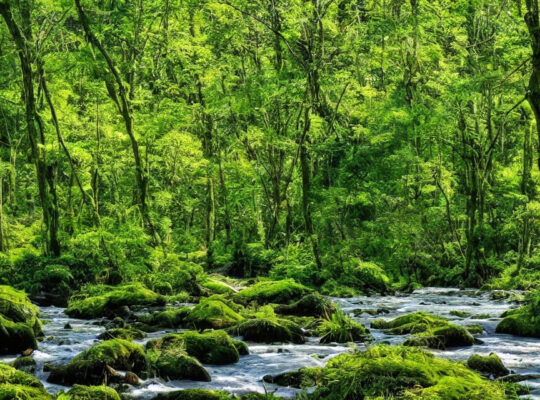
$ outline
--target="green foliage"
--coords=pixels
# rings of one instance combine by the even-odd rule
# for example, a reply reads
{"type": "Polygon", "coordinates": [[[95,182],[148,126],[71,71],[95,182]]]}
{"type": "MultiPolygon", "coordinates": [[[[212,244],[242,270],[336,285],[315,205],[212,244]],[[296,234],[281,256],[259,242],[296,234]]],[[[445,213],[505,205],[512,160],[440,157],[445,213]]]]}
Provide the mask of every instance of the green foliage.
{"type": "Polygon", "coordinates": [[[340,343],[365,341],[370,339],[369,331],[362,325],[352,320],[340,310],[339,310],[330,316],[322,323],[318,329],[318,333],[321,335],[320,343],[330,343],[335,342],[340,343]]]}
{"type": "Polygon", "coordinates": [[[287,304],[300,299],[304,295],[310,292],[311,290],[303,285],[296,283],[292,278],[279,281],[261,281],[249,287],[238,292],[235,298],[245,302],[255,302],[259,304],[275,303],[282,304],[287,304]]]}

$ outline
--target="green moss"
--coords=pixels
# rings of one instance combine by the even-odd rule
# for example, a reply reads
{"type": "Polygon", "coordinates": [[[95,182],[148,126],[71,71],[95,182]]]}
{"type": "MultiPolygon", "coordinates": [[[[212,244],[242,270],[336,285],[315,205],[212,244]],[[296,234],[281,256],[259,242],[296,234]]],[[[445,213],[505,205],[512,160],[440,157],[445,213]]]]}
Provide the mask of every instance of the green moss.
{"type": "Polygon", "coordinates": [[[362,291],[356,288],[349,287],[344,284],[340,283],[333,279],[329,279],[321,286],[320,291],[323,295],[334,297],[339,297],[348,298],[356,296],[363,295],[362,291]]]}
{"type": "Polygon", "coordinates": [[[175,347],[162,349],[156,348],[149,349],[147,353],[150,361],[151,367],[155,374],[162,378],[167,380],[186,379],[197,381],[210,381],[211,379],[208,373],[198,360],[190,356],[181,348],[175,347]]]}
{"type": "Polygon", "coordinates": [[[292,387],[302,389],[310,388],[319,385],[322,377],[322,368],[314,367],[306,367],[295,371],[286,372],[275,376],[266,376],[262,379],[266,382],[273,383],[282,386],[292,387]]]}
{"type": "Polygon", "coordinates": [[[476,354],[471,355],[467,361],[468,367],[483,374],[487,376],[492,376],[497,377],[504,376],[509,374],[509,370],[505,367],[502,361],[498,355],[494,353],[491,353],[487,356],[483,356],[476,354]]]}
{"type": "Polygon", "coordinates": [[[138,329],[133,328],[129,327],[127,328],[117,328],[109,329],[97,337],[102,340],[117,339],[122,339],[130,341],[135,340],[140,340],[146,338],[146,333],[138,329]]]}
{"type": "Polygon", "coordinates": [[[0,400],[53,400],[54,397],[41,388],[30,387],[12,384],[0,384],[0,400]]]}
{"type": "Polygon", "coordinates": [[[148,289],[140,284],[130,284],[116,287],[100,285],[86,288],[79,296],[75,296],[70,300],[69,305],[65,312],[71,317],[89,319],[106,316],[110,317],[118,315],[121,311],[123,307],[140,306],[144,305],[149,306],[164,305],[165,301],[164,297],[148,289]]]}
{"type": "Polygon", "coordinates": [[[232,288],[228,285],[216,279],[209,278],[208,280],[203,281],[200,285],[205,288],[216,294],[230,294],[235,292],[233,288],[232,288]]]}
{"type": "Polygon", "coordinates": [[[43,387],[42,383],[34,376],[22,371],[18,370],[13,367],[6,364],[0,364],[0,384],[9,384],[41,388],[43,387]]]}
{"type": "Polygon", "coordinates": [[[390,280],[381,267],[372,262],[365,262],[358,260],[351,260],[350,264],[345,266],[345,271],[338,280],[341,284],[367,292],[371,291],[379,293],[384,293],[389,291],[390,280]]]}
{"type": "Polygon", "coordinates": [[[464,389],[470,386],[472,394],[482,390],[491,397],[474,397],[478,399],[502,400],[507,399],[503,389],[499,385],[484,379],[480,375],[461,364],[436,358],[430,353],[418,348],[409,348],[401,346],[389,346],[379,345],[362,352],[341,355],[331,359],[323,370],[321,380],[322,384],[309,398],[320,400],[343,400],[404,398],[402,399],[459,400],[470,399],[464,389]]]}
{"type": "Polygon", "coordinates": [[[32,304],[24,292],[12,288],[8,286],[0,286],[0,354],[11,354],[21,352],[29,348],[36,349],[37,345],[36,336],[41,336],[41,324],[38,317],[39,311],[37,307],[32,304]]]}
{"type": "Polygon", "coordinates": [[[424,346],[435,349],[445,349],[451,347],[472,346],[475,342],[474,338],[464,327],[452,324],[433,328],[417,334],[411,338],[407,339],[404,344],[407,346],[424,346]]]}
{"type": "Polygon", "coordinates": [[[398,317],[390,321],[382,320],[376,320],[371,322],[371,328],[386,330],[385,331],[390,334],[398,334],[398,335],[423,332],[434,327],[447,325],[449,321],[444,318],[423,312],[417,312],[415,313],[409,314],[398,317]]]}
{"type": "Polygon", "coordinates": [[[246,343],[242,341],[233,339],[234,346],[235,346],[240,356],[241,355],[248,355],[249,353],[249,349],[246,343]]]}
{"type": "Polygon", "coordinates": [[[259,318],[244,321],[229,330],[233,335],[242,336],[244,340],[262,343],[295,343],[300,344],[305,342],[304,334],[301,328],[293,322],[281,319],[267,318],[259,318]]]}
{"type": "Polygon", "coordinates": [[[275,309],[275,313],[282,314],[300,316],[327,317],[331,316],[337,309],[331,301],[317,293],[312,293],[303,297],[299,300],[289,305],[278,305],[275,309]]]}
{"type": "Polygon", "coordinates": [[[199,329],[211,328],[216,329],[220,329],[232,326],[244,319],[243,317],[234,310],[230,306],[220,299],[211,297],[202,299],[190,312],[186,318],[186,322],[199,329]]]}
{"type": "Polygon", "coordinates": [[[121,400],[121,399],[117,392],[113,389],[109,387],[105,386],[86,386],[76,385],[66,393],[60,393],[56,400],[121,400]]]}
{"type": "Polygon", "coordinates": [[[521,308],[509,311],[503,314],[504,318],[496,327],[496,333],[503,333],[512,334],[518,336],[540,338],[540,320],[537,313],[533,310],[532,305],[528,305],[521,308]]]}
{"type": "Polygon", "coordinates": [[[470,316],[471,315],[469,312],[457,310],[452,310],[451,312],[450,310],[450,315],[462,318],[466,318],[470,316]]]}
{"type": "Polygon", "coordinates": [[[167,393],[158,394],[153,400],[232,400],[232,398],[226,393],[218,391],[203,389],[187,389],[184,390],[167,393]]]}
{"type": "Polygon", "coordinates": [[[465,328],[473,335],[480,335],[483,333],[484,329],[483,325],[479,324],[470,324],[465,326],[465,328]]]}
{"type": "Polygon", "coordinates": [[[28,373],[32,373],[35,372],[36,362],[32,356],[23,356],[19,357],[11,363],[12,366],[17,369],[28,373]]]}
{"type": "Polygon", "coordinates": [[[318,334],[321,336],[320,343],[330,343],[335,342],[339,343],[354,342],[360,341],[363,342],[372,338],[369,332],[364,326],[352,320],[341,311],[338,311],[332,315],[329,319],[324,321],[317,330],[318,334]]]}
{"type": "Polygon", "coordinates": [[[239,361],[239,352],[235,343],[226,332],[217,330],[201,333],[191,331],[178,334],[170,334],[163,337],[161,339],[153,340],[147,343],[147,349],[155,349],[163,350],[179,348],[184,350],[188,355],[196,358],[203,363],[221,365],[233,363],[239,361]]]}
{"type": "Polygon", "coordinates": [[[284,279],[286,280],[274,281],[261,281],[252,286],[237,293],[236,298],[244,302],[255,302],[259,304],[277,303],[278,304],[287,304],[301,299],[304,295],[308,294],[311,290],[303,285],[297,283],[292,279],[284,279]]]}
{"type": "Polygon", "coordinates": [[[48,379],[49,382],[69,385],[74,384],[82,384],[99,385],[107,381],[107,379],[111,372],[108,368],[131,371],[138,373],[145,370],[147,365],[146,358],[142,346],[130,342],[122,339],[112,339],[97,344],[86,350],[72,359],[67,365],[58,367],[54,366],[49,366],[51,372],[48,379]]]}

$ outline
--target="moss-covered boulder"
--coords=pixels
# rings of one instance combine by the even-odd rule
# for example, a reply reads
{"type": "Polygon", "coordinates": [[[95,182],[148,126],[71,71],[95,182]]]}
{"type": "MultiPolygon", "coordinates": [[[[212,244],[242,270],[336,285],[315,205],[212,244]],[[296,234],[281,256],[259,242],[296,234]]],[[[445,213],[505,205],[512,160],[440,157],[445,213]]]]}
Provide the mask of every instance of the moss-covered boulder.
{"type": "Polygon", "coordinates": [[[389,321],[382,319],[378,319],[371,322],[371,327],[377,329],[383,329],[386,333],[399,335],[424,332],[429,329],[436,327],[444,326],[448,324],[448,320],[442,317],[437,316],[424,312],[417,312],[398,317],[389,321]]]}
{"type": "Polygon", "coordinates": [[[274,281],[261,281],[248,288],[242,290],[235,295],[235,299],[244,303],[255,302],[260,305],[269,303],[284,304],[289,304],[299,300],[305,295],[311,292],[309,288],[296,282],[292,279],[284,279],[286,280],[274,281]]]}
{"type": "Polygon", "coordinates": [[[0,286],[0,354],[13,354],[21,352],[29,348],[34,349],[38,348],[36,338],[42,334],[38,308],[32,304],[24,292],[14,289],[9,286],[0,286]]]}
{"type": "Polygon", "coordinates": [[[15,368],[19,370],[27,373],[32,374],[35,372],[36,366],[36,362],[32,356],[23,356],[19,357],[10,364],[15,368]]]}
{"type": "Polygon", "coordinates": [[[467,361],[468,367],[474,370],[479,372],[484,375],[490,377],[490,376],[497,377],[505,376],[509,374],[509,370],[505,367],[502,361],[498,355],[494,353],[490,353],[488,356],[484,356],[476,354],[471,355],[467,361]]]}
{"type": "Polygon", "coordinates": [[[117,392],[113,389],[109,387],[105,386],[88,386],[76,385],[66,393],[59,393],[56,400],[121,400],[121,398],[117,392]]]}
{"type": "Polygon", "coordinates": [[[341,311],[340,311],[333,314],[329,319],[324,321],[317,329],[317,333],[321,336],[320,343],[330,343],[334,342],[338,343],[357,342],[363,342],[371,340],[372,338],[369,331],[361,324],[356,322],[351,319],[341,311]]]}
{"type": "Polygon", "coordinates": [[[224,392],[204,389],[187,389],[168,393],[162,393],[153,398],[153,400],[232,400],[231,396],[224,392]]]}
{"type": "Polygon", "coordinates": [[[458,363],[436,358],[430,353],[418,348],[379,345],[371,348],[366,351],[340,355],[329,361],[322,371],[321,384],[309,398],[313,400],[348,400],[384,398],[436,400],[504,400],[518,397],[509,397],[501,384],[486,380],[479,374],[458,363]]]}
{"type": "Polygon", "coordinates": [[[54,397],[46,392],[41,382],[35,377],[27,373],[18,370],[6,364],[0,364],[0,400],[52,400],[54,397]]]}
{"type": "Polygon", "coordinates": [[[156,340],[149,341],[146,345],[147,349],[159,349],[163,350],[167,349],[180,348],[184,350],[190,356],[194,357],[203,363],[219,365],[234,363],[239,360],[239,352],[237,346],[240,346],[239,341],[233,341],[225,331],[218,330],[201,333],[191,331],[178,334],[170,334],[156,340]]]}
{"type": "Polygon", "coordinates": [[[148,359],[150,364],[150,368],[154,374],[166,380],[170,380],[185,379],[197,381],[205,381],[207,382],[211,380],[210,375],[197,359],[188,355],[183,348],[175,347],[171,347],[161,348],[158,346],[154,346],[147,350],[148,359]]]}
{"type": "Polygon", "coordinates": [[[72,297],[66,310],[66,314],[75,318],[89,319],[101,317],[113,317],[119,315],[124,315],[126,307],[141,306],[161,306],[165,304],[165,298],[140,284],[128,284],[130,285],[114,286],[98,285],[86,288],[78,295],[72,297]]]}
{"type": "Polygon", "coordinates": [[[190,307],[182,307],[180,308],[174,308],[168,309],[163,311],[155,312],[149,315],[139,316],[138,321],[151,328],[151,330],[162,329],[173,329],[181,327],[186,321],[186,319],[190,312],[190,307]]]}
{"type": "Polygon", "coordinates": [[[221,281],[216,277],[209,277],[203,281],[199,284],[204,288],[215,294],[231,294],[237,292],[234,288],[227,284],[221,281]]]}
{"type": "Polygon", "coordinates": [[[217,296],[211,296],[211,297],[201,299],[199,303],[194,307],[191,310],[185,320],[186,323],[198,329],[204,329],[208,328],[217,329],[221,329],[233,326],[244,319],[238,312],[239,310],[232,302],[228,302],[217,296]]]}
{"type": "Polygon", "coordinates": [[[112,339],[95,345],[76,356],[66,366],[55,366],[49,365],[50,373],[48,381],[52,383],[56,383],[66,385],[81,384],[90,385],[100,385],[107,382],[114,374],[116,369],[130,371],[138,373],[146,370],[147,364],[145,354],[142,346],[130,342],[122,339],[112,339]]]}
{"type": "Polygon", "coordinates": [[[430,348],[443,350],[450,347],[454,347],[471,346],[475,344],[475,340],[468,330],[461,326],[453,324],[447,324],[449,325],[434,328],[417,334],[414,336],[406,340],[404,344],[406,346],[424,346],[430,348]]]}
{"type": "Polygon", "coordinates": [[[352,260],[345,266],[345,270],[339,280],[342,285],[357,289],[363,292],[368,292],[385,293],[389,291],[390,285],[390,280],[381,267],[372,262],[366,262],[358,260],[352,260]]]}
{"type": "Polygon", "coordinates": [[[146,337],[146,333],[141,330],[131,327],[125,328],[117,328],[109,329],[104,332],[97,337],[102,340],[118,339],[122,339],[130,341],[143,339],[146,337]]]}
{"type": "Polygon", "coordinates": [[[301,316],[310,316],[324,318],[328,318],[336,311],[336,307],[331,301],[317,293],[312,293],[303,297],[299,300],[290,304],[276,306],[274,311],[278,314],[301,316]]]}
{"type": "Polygon", "coordinates": [[[305,389],[317,386],[321,383],[322,373],[322,368],[316,367],[306,367],[298,370],[286,372],[284,373],[272,376],[268,375],[262,378],[266,382],[275,384],[282,386],[291,387],[301,389],[305,389]]]}
{"type": "Polygon", "coordinates": [[[274,318],[258,318],[244,321],[229,330],[233,335],[243,337],[243,340],[261,343],[293,343],[300,344],[305,343],[304,333],[300,327],[293,322],[287,320],[274,318]]]}
{"type": "Polygon", "coordinates": [[[540,312],[540,307],[536,308],[532,305],[528,305],[523,307],[505,312],[503,315],[504,319],[497,325],[496,330],[497,333],[504,333],[518,336],[540,338],[540,320],[538,316],[540,312]]]}

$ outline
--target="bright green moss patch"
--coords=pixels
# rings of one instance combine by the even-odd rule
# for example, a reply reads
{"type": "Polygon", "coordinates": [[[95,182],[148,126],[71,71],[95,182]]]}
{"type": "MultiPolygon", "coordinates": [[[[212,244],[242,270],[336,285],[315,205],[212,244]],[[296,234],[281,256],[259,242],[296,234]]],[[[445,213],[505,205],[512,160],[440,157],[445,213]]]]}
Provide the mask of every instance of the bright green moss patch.
{"type": "Polygon", "coordinates": [[[519,336],[540,338],[540,319],[536,310],[531,304],[517,309],[509,311],[503,314],[504,318],[496,327],[496,333],[505,333],[519,336]]]}
{"type": "Polygon", "coordinates": [[[451,312],[450,310],[450,315],[462,318],[466,318],[470,316],[471,315],[469,312],[458,310],[452,310],[451,312]]]}
{"type": "Polygon", "coordinates": [[[201,299],[199,303],[193,308],[185,319],[186,322],[199,329],[211,328],[216,329],[220,329],[232,326],[244,319],[239,313],[232,308],[233,304],[228,304],[222,299],[213,297],[201,299]]]}
{"type": "Polygon", "coordinates": [[[263,379],[265,382],[272,383],[282,386],[292,387],[302,389],[314,387],[319,385],[322,377],[322,368],[314,367],[306,367],[295,371],[290,371],[274,376],[267,375],[263,379]]]}
{"type": "Polygon", "coordinates": [[[312,293],[303,297],[299,300],[289,305],[278,305],[275,309],[275,313],[282,314],[300,316],[327,317],[331,316],[337,309],[331,301],[317,293],[312,293]]]}
{"type": "Polygon", "coordinates": [[[470,334],[468,330],[461,326],[452,324],[433,328],[417,334],[405,341],[404,345],[409,346],[423,346],[435,349],[445,349],[451,347],[472,346],[475,342],[474,337],[470,334]]]}
{"type": "Polygon", "coordinates": [[[109,387],[105,386],[88,386],[76,385],[66,393],[60,393],[57,398],[57,400],[121,400],[121,399],[117,392],[113,389],[109,387]]]}
{"type": "Polygon", "coordinates": [[[0,364],[0,384],[11,384],[39,388],[43,387],[40,381],[34,376],[22,371],[18,370],[13,367],[6,364],[0,364]]]}
{"type": "Polygon", "coordinates": [[[166,380],[187,379],[197,381],[211,381],[210,375],[197,359],[188,355],[182,347],[175,346],[165,347],[160,347],[157,343],[148,347],[147,355],[150,365],[150,367],[154,374],[166,380]]]}
{"type": "Polygon", "coordinates": [[[138,329],[133,328],[130,327],[126,328],[119,328],[109,329],[97,337],[102,340],[118,339],[122,339],[130,341],[143,339],[146,337],[146,333],[138,329]]]}
{"type": "Polygon", "coordinates": [[[257,318],[244,321],[229,330],[234,336],[242,336],[244,340],[262,343],[293,343],[300,344],[305,343],[304,333],[300,327],[294,323],[288,320],[273,318],[257,318]]]}
{"type": "Polygon", "coordinates": [[[418,348],[409,348],[401,346],[389,346],[379,345],[366,351],[340,355],[330,360],[322,372],[321,385],[309,398],[320,400],[349,400],[382,398],[445,400],[486,400],[500,400],[509,399],[500,385],[487,380],[463,365],[446,360],[436,358],[430,353],[418,348]],[[478,397],[475,393],[483,393],[490,397],[478,397]],[[470,388],[473,397],[469,397],[466,388],[470,388]]]}
{"type": "Polygon", "coordinates": [[[6,364],[0,364],[0,400],[51,400],[54,398],[46,392],[41,382],[34,376],[16,369],[6,364]]]}
{"type": "Polygon", "coordinates": [[[485,375],[489,377],[490,376],[498,377],[508,375],[509,371],[504,365],[498,354],[492,353],[487,356],[484,356],[476,354],[471,355],[467,361],[468,367],[485,375]]]}
{"type": "Polygon", "coordinates": [[[21,352],[29,348],[36,349],[37,345],[36,337],[41,335],[41,324],[38,317],[39,311],[37,307],[32,304],[24,292],[15,289],[9,286],[0,286],[0,354],[12,354],[21,352]]]}
{"type": "Polygon", "coordinates": [[[317,330],[318,334],[321,336],[320,343],[330,343],[335,342],[340,343],[364,341],[371,339],[369,332],[362,324],[356,322],[351,319],[340,310],[332,315],[329,319],[324,321],[317,330]]]}
{"type": "Polygon", "coordinates": [[[139,284],[130,284],[117,287],[100,285],[86,288],[80,295],[72,297],[69,303],[69,307],[65,311],[69,316],[77,318],[89,319],[106,316],[114,316],[123,312],[122,307],[142,306],[144,305],[149,306],[164,305],[166,301],[164,297],[139,284]]]}
{"type": "Polygon", "coordinates": [[[32,356],[23,356],[19,357],[11,363],[12,366],[17,369],[24,372],[31,373],[35,372],[36,362],[32,356]]]}
{"type": "Polygon", "coordinates": [[[287,304],[301,299],[304,295],[308,294],[311,290],[305,286],[295,282],[293,279],[284,279],[286,280],[274,281],[261,281],[246,289],[241,290],[235,297],[241,301],[248,302],[255,302],[259,304],[277,303],[278,304],[287,304]]]}
{"type": "Polygon", "coordinates": [[[384,293],[389,291],[390,280],[381,267],[372,262],[366,262],[353,259],[345,266],[345,270],[339,280],[341,284],[366,292],[384,293]]]}
{"type": "Polygon", "coordinates": [[[401,335],[403,334],[423,332],[432,327],[443,326],[448,324],[448,320],[442,317],[437,316],[424,312],[417,312],[415,313],[409,314],[398,317],[390,321],[382,320],[376,320],[371,322],[371,326],[372,328],[385,330],[387,333],[401,335]]]}

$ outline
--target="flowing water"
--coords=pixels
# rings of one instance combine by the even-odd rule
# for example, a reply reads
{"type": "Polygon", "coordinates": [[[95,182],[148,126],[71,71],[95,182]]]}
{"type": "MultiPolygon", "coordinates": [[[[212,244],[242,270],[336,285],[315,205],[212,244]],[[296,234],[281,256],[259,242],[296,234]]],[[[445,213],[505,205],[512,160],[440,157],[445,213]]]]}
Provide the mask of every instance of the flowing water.
{"type": "MultiPolygon", "coordinates": [[[[484,333],[477,337],[485,343],[464,348],[454,348],[444,351],[434,351],[438,356],[458,361],[466,360],[473,353],[485,355],[495,351],[509,369],[518,374],[540,374],[540,339],[523,338],[510,335],[494,334],[501,312],[518,306],[507,300],[492,300],[489,292],[478,295],[472,290],[429,288],[402,295],[343,298],[333,298],[341,307],[355,319],[369,327],[370,321],[379,318],[391,318],[417,311],[424,311],[445,317],[460,325],[481,324],[484,328],[484,333]],[[472,315],[466,318],[454,317],[449,312],[453,310],[463,311],[472,315]],[[384,314],[374,315],[358,310],[371,310],[384,309],[384,314]]],[[[144,400],[153,398],[156,393],[196,387],[218,389],[236,393],[274,391],[277,395],[289,398],[294,397],[297,390],[263,383],[263,377],[297,369],[304,366],[322,366],[331,358],[338,354],[349,351],[349,347],[342,345],[320,345],[317,338],[311,338],[304,345],[288,344],[267,345],[248,343],[250,354],[242,357],[238,363],[224,366],[205,365],[212,378],[212,382],[173,381],[167,382],[157,378],[142,380],[139,387],[132,387],[127,395],[131,398],[144,400]]],[[[37,374],[51,393],[64,388],[46,382],[47,373],[42,372],[43,363],[65,364],[76,354],[98,342],[97,337],[105,329],[95,321],[84,321],[67,317],[61,308],[51,307],[41,307],[42,319],[47,322],[43,327],[46,338],[33,355],[38,363],[37,374]],[[63,329],[68,322],[72,330],[63,329]]],[[[400,344],[407,336],[391,336],[373,329],[372,333],[377,342],[400,344]]],[[[531,389],[533,399],[540,400],[540,379],[525,382],[531,389]]],[[[161,336],[166,332],[154,332],[144,341],[161,336]]],[[[358,348],[364,348],[363,344],[357,343],[358,348]]]]}

